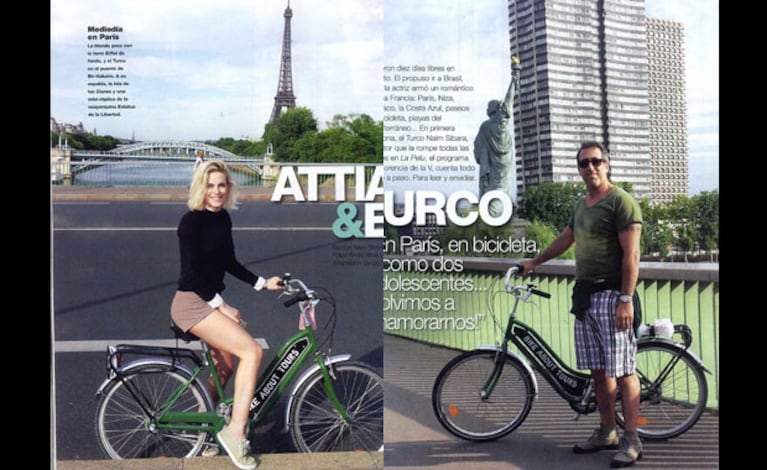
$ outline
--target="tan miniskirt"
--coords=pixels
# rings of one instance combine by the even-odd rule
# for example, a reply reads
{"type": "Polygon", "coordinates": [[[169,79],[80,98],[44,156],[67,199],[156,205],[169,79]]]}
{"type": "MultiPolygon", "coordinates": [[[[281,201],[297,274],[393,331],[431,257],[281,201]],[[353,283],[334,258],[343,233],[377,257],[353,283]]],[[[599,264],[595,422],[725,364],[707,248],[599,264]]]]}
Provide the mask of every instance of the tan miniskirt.
{"type": "Polygon", "coordinates": [[[194,292],[176,291],[171,306],[171,317],[177,326],[186,332],[203,319],[212,313],[214,309],[198,295],[194,292]]]}

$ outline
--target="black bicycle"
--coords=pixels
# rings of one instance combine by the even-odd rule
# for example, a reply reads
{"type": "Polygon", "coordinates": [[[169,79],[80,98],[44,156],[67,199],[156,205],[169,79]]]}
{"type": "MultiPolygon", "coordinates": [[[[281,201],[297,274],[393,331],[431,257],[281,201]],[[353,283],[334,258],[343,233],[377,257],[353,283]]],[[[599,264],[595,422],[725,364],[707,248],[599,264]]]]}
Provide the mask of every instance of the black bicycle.
{"type": "MultiPolygon", "coordinates": [[[[499,346],[484,346],[462,353],[450,361],[440,372],[433,387],[432,398],[433,409],[441,425],[455,436],[472,441],[484,441],[497,439],[510,433],[524,422],[538,393],[538,384],[533,370],[537,371],[570,406],[575,412],[574,420],[597,409],[593,382],[591,376],[568,367],[533,329],[515,318],[519,301],[528,302],[533,295],[549,298],[550,294],[540,291],[531,283],[524,285],[510,285],[511,278],[521,271],[521,266],[512,266],[506,273],[503,290],[489,289],[490,307],[494,295],[505,292],[516,297],[499,346]],[[508,349],[510,341],[518,347],[524,357],[508,349]]],[[[675,325],[673,334],[681,336],[682,342],[656,335],[651,331],[649,335],[638,339],[636,371],[641,387],[638,434],[643,438],[653,440],[674,438],[687,431],[698,421],[706,406],[708,391],[705,372],[710,373],[689,348],[692,341],[691,329],[686,325],[675,325]]],[[[616,411],[618,425],[623,427],[624,421],[618,405],[616,411]]]]}

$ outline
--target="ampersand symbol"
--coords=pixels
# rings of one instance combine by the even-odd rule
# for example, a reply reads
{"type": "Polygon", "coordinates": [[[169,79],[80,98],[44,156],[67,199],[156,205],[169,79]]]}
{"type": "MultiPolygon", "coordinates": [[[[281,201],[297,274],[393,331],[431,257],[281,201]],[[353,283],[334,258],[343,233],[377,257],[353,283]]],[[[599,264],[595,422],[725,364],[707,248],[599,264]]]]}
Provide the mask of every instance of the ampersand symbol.
{"type": "Polygon", "coordinates": [[[333,223],[332,228],[334,235],[343,239],[352,237],[363,238],[364,236],[360,229],[362,222],[353,220],[357,213],[357,209],[352,203],[347,202],[340,204],[337,208],[338,219],[333,223]]]}

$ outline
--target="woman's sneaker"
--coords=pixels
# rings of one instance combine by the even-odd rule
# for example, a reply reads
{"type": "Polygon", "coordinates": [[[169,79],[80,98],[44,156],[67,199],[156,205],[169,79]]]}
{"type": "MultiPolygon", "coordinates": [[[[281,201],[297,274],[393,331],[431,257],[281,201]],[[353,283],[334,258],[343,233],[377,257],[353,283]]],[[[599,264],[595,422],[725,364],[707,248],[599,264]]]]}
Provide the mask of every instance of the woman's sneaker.
{"type": "Polygon", "coordinates": [[[603,430],[601,427],[596,429],[588,440],[582,443],[576,444],[573,448],[573,452],[577,454],[591,453],[606,450],[611,450],[618,449],[619,445],[619,440],[616,428],[613,428],[607,431],[603,430]]]}
{"type": "Polygon", "coordinates": [[[229,426],[225,426],[220,432],[216,434],[216,438],[227,453],[235,466],[243,470],[254,470],[257,466],[257,460],[250,454],[249,441],[244,439],[239,441],[231,436],[228,430],[229,426]]]}

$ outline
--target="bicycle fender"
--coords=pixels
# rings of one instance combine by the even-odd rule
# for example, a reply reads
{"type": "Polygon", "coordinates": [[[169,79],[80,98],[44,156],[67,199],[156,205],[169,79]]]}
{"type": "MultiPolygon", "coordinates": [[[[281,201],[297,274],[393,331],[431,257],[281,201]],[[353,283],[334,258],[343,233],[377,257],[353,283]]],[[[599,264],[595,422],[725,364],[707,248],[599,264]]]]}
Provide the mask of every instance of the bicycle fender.
{"type": "MultiPolygon", "coordinates": [[[[320,366],[315,363],[300,375],[292,387],[288,397],[288,401],[285,410],[285,418],[283,432],[289,432],[289,427],[290,411],[296,395],[299,389],[303,384],[311,375],[320,370],[320,366]]],[[[325,365],[333,364],[350,360],[351,358],[351,354],[343,354],[329,357],[324,360],[325,365]]]]}
{"type": "MultiPolygon", "coordinates": [[[[518,354],[511,350],[507,350],[506,355],[522,365],[530,377],[533,384],[534,400],[537,400],[539,389],[536,377],[532,369],[526,360],[518,354]]],[[[476,349],[479,350],[488,351],[501,352],[500,346],[487,344],[479,344],[476,349]]]]}
{"type": "MultiPolygon", "coordinates": [[[[637,344],[638,348],[640,344],[654,343],[662,343],[684,351],[685,347],[681,344],[673,340],[664,338],[655,337],[653,338],[638,339],[637,344]]],[[[696,363],[699,366],[707,373],[711,375],[713,373],[707,369],[700,358],[690,349],[686,349],[686,353],[690,355],[691,357],[696,363]]]]}
{"type": "MultiPolygon", "coordinates": [[[[159,358],[147,358],[145,359],[139,359],[120,366],[117,370],[117,377],[108,378],[104,380],[97,390],[96,395],[102,394],[110,382],[117,380],[120,375],[130,373],[131,370],[143,365],[156,365],[164,367],[175,368],[180,370],[191,377],[192,373],[188,368],[176,361],[175,363],[169,359],[159,358]]],[[[213,403],[205,385],[199,378],[195,379],[199,384],[204,393],[209,404],[213,403]]]]}

